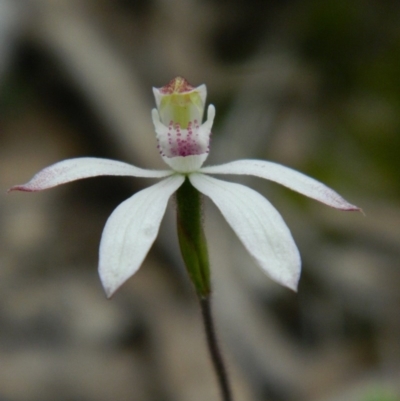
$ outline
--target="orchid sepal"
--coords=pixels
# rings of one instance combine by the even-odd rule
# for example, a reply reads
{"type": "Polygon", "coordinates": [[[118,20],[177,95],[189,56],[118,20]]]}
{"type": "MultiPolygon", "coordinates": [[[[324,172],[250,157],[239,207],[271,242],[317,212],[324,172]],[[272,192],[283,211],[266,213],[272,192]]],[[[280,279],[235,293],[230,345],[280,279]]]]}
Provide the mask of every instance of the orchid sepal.
{"type": "Polygon", "coordinates": [[[143,262],[158,233],[161,221],[164,215],[169,198],[184,182],[184,177],[180,175],[174,175],[137,193],[119,205],[110,216],[104,228],[100,244],[99,257],[99,275],[107,296],[111,297],[119,287],[139,269],[143,262]]]}
{"type": "Polygon", "coordinates": [[[284,286],[296,291],[301,269],[301,259],[296,245],[289,230],[281,216],[267,200],[257,192],[245,186],[216,179],[203,174],[198,173],[189,175],[190,182],[197,190],[211,199],[219,209],[226,220],[255,261],[257,265],[275,281],[284,286]]]}
{"type": "Polygon", "coordinates": [[[144,169],[119,161],[108,159],[87,157],[77,158],[64,160],[49,166],[43,169],[33,176],[31,180],[24,184],[16,185],[10,188],[8,191],[14,191],[35,192],[51,188],[63,184],[82,179],[100,176],[130,176],[148,178],[162,178],[172,175],[174,172],[170,170],[152,170],[144,169]]]}
{"type": "Polygon", "coordinates": [[[348,202],[336,192],[322,183],[304,174],[285,166],[273,162],[260,160],[245,159],[239,160],[216,166],[209,166],[201,168],[200,172],[207,174],[223,174],[250,175],[266,179],[283,185],[290,189],[308,197],[323,203],[334,208],[345,211],[361,211],[360,208],[348,202]]]}

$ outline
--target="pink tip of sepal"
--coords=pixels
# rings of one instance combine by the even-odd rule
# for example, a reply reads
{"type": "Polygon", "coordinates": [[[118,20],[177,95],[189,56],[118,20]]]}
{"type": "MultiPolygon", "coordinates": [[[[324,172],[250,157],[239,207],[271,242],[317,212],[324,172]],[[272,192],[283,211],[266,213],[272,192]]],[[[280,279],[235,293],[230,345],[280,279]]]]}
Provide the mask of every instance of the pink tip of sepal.
{"type": "Polygon", "coordinates": [[[21,184],[23,185],[16,185],[8,189],[7,192],[8,193],[15,191],[30,192],[36,192],[41,190],[42,189],[38,188],[31,187],[26,184],[21,184]]]}
{"type": "Polygon", "coordinates": [[[364,215],[365,215],[364,211],[360,208],[355,206],[353,206],[349,208],[344,211],[358,211],[362,213],[364,215]]]}
{"type": "Polygon", "coordinates": [[[339,210],[347,212],[351,212],[356,211],[360,212],[364,215],[365,215],[364,211],[361,208],[351,204],[346,201],[342,198],[343,204],[338,206],[339,205],[334,205],[333,207],[339,210]]]}

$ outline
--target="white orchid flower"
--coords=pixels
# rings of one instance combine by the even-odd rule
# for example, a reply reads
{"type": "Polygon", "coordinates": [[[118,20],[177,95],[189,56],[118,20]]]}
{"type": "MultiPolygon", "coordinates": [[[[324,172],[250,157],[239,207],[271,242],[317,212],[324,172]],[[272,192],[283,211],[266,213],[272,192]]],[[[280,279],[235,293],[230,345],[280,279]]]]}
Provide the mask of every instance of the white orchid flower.
{"type": "Polygon", "coordinates": [[[10,190],[36,192],[80,179],[99,176],[128,176],[164,179],[156,184],[136,193],[117,207],[107,221],[101,239],[99,255],[99,274],[106,293],[109,297],[138,270],[156,238],[169,199],[187,179],[201,193],[211,198],[259,267],[278,283],[296,291],[301,269],[300,256],[289,229],[276,209],[260,194],[245,186],[220,180],[208,175],[215,174],[251,175],[273,181],[334,208],[346,211],[355,211],[360,209],[344,200],[340,195],[323,184],[299,172],[273,162],[258,160],[240,160],[216,166],[202,167],[209,153],[210,138],[215,112],[213,104],[208,106],[206,121],[201,125],[207,92],[204,84],[194,89],[184,78],[177,77],[164,87],[154,90],[157,108],[151,111],[157,137],[158,148],[162,158],[171,169],[167,170],[153,170],[143,169],[123,162],[106,159],[85,157],[65,160],[50,166],[37,173],[27,184],[13,186],[10,190]]]}

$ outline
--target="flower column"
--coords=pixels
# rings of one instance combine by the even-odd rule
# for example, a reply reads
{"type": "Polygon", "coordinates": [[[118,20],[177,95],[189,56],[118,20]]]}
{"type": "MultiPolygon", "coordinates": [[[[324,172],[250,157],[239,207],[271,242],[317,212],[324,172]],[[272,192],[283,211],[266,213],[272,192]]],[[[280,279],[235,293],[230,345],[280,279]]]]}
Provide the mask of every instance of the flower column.
{"type": "MultiPolygon", "coordinates": [[[[185,172],[194,170],[192,165],[189,170],[187,164],[202,164],[209,151],[210,131],[212,122],[206,125],[205,129],[199,129],[203,117],[206,95],[206,89],[204,85],[194,88],[183,78],[178,77],[165,86],[159,89],[153,88],[158,110],[153,110],[153,120],[155,124],[159,151],[166,163],[185,172]]],[[[178,190],[176,195],[177,203],[177,223],[179,242],[184,261],[199,298],[206,298],[210,293],[210,282],[209,263],[206,242],[202,226],[201,196],[186,177],[184,184],[178,190]]]]}

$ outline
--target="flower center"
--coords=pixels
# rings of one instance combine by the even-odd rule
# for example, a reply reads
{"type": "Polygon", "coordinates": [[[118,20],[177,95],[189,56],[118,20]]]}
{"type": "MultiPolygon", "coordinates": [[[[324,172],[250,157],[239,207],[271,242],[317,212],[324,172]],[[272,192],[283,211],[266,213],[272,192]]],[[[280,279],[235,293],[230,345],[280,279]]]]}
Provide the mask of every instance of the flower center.
{"type": "Polygon", "coordinates": [[[156,130],[158,145],[158,149],[164,161],[176,171],[183,172],[194,171],[201,167],[209,152],[210,136],[215,113],[215,107],[210,105],[208,109],[207,120],[202,124],[203,115],[206,98],[206,89],[205,85],[194,87],[187,82],[184,78],[177,77],[161,88],[153,88],[157,106],[157,110],[153,108],[152,117],[156,130]]]}

